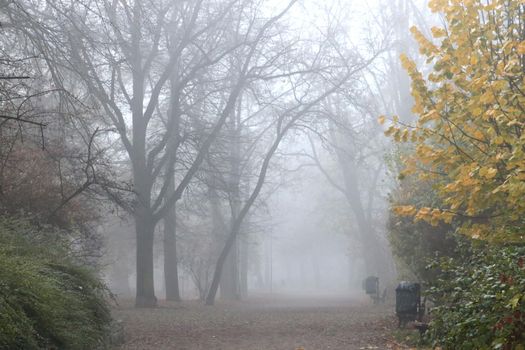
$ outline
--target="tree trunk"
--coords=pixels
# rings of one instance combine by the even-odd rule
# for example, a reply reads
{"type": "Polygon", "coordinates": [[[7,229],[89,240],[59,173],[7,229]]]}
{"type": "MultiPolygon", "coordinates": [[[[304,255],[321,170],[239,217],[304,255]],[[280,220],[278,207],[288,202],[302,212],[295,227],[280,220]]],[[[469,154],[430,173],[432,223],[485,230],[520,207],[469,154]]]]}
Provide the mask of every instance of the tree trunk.
{"type": "Polygon", "coordinates": [[[211,285],[206,298],[206,305],[214,305],[215,298],[219,285],[220,281],[221,281],[225,263],[230,252],[234,244],[237,235],[236,231],[231,232],[226,241],[223,249],[217,261],[211,285]]]}
{"type": "Polygon", "coordinates": [[[237,253],[237,240],[234,240],[233,244],[227,257],[225,261],[220,281],[220,293],[221,299],[228,300],[235,300],[239,299],[238,290],[239,281],[238,280],[238,266],[237,262],[238,258],[237,253]]]}
{"type": "Polygon", "coordinates": [[[361,200],[359,190],[359,186],[357,182],[356,173],[350,169],[352,165],[347,164],[343,165],[345,175],[345,185],[347,192],[347,197],[350,207],[352,208],[358,229],[360,238],[360,242],[362,245],[362,251],[366,266],[365,266],[367,274],[372,274],[374,275],[378,273],[377,258],[374,253],[375,249],[378,249],[375,233],[369,223],[366,219],[366,215],[361,200]]]}
{"type": "MultiPolygon", "coordinates": [[[[231,217],[230,224],[232,227],[239,213],[240,199],[240,131],[241,97],[239,97],[239,102],[236,110],[232,111],[228,124],[230,136],[230,163],[231,173],[229,181],[228,191],[231,197],[230,203],[231,209],[231,217]]],[[[239,252],[240,248],[239,243],[239,239],[235,238],[229,253],[227,256],[221,276],[220,285],[220,290],[221,298],[227,300],[235,300],[241,298],[240,289],[240,281],[239,252]]]]}
{"type": "Polygon", "coordinates": [[[212,281],[206,301],[206,305],[213,305],[224,265],[225,261],[233,246],[239,233],[243,221],[260,193],[266,178],[266,176],[270,162],[286,132],[293,124],[288,124],[281,129],[272,145],[266,154],[262,163],[255,187],[246,201],[240,210],[238,215],[232,221],[229,234],[224,247],[218,259],[215,269],[212,281]]]}
{"type": "MultiPolygon", "coordinates": [[[[271,236],[265,240],[265,253],[264,258],[265,264],[265,285],[266,289],[272,290],[273,281],[272,280],[273,276],[272,275],[273,271],[272,270],[273,266],[272,265],[273,253],[272,248],[272,238],[271,236]]],[[[289,268],[289,265],[286,267],[289,268]]]]}
{"type": "Polygon", "coordinates": [[[259,258],[258,260],[254,266],[255,270],[256,284],[257,289],[262,289],[266,286],[265,285],[264,279],[261,267],[261,263],[262,263],[259,258]]]}
{"type": "Polygon", "coordinates": [[[154,225],[152,219],[145,215],[141,215],[140,211],[135,212],[135,219],[137,242],[137,251],[136,266],[137,270],[136,291],[136,307],[155,307],[157,303],[157,299],[154,292],[154,266],[153,261],[154,225]]]}
{"type": "MultiPolygon", "coordinates": [[[[166,300],[173,301],[181,301],[179,287],[178,266],[176,246],[176,203],[175,203],[168,209],[164,218],[164,277],[166,293],[166,300]]],[[[170,159],[171,166],[167,169],[166,180],[168,183],[166,198],[171,198],[175,192],[175,168],[176,154],[180,140],[180,118],[181,114],[178,88],[179,84],[176,68],[170,78],[170,100],[169,117],[172,124],[171,129],[167,131],[171,133],[169,141],[167,152],[171,152],[170,159]]]]}
{"type": "Polygon", "coordinates": [[[181,301],[179,287],[178,266],[176,246],[176,210],[174,206],[168,213],[164,219],[164,272],[166,295],[166,300],[171,301],[181,301]]]}
{"type": "Polygon", "coordinates": [[[321,274],[318,257],[316,253],[313,253],[312,256],[312,265],[314,277],[314,287],[317,289],[321,287],[321,274]]]}
{"type": "Polygon", "coordinates": [[[240,281],[239,285],[241,290],[239,290],[241,299],[247,298],[248,294],[248,276],[249,254],[249,248],[250,248],[247,235],[245,235],[240,241],[239,251],[240,259],[239,257],[240,281]]]}
{"type": "Polygon", "coordinates": [[[362,251],[365,264],[365,270],[367,275],[382,275],[382,272],[387,268],[386,264],[388,264],[386,257],[381,254],[382,246],[372,226],[372,223],[367,220],[367,216],[364,209],[359,188],[358,175],[355,168],[356,166],[349,158],[340,155],[340,160],[343,172],[346,193],[346,197],[353,212],[358,229],[358,234],[359,240],[362,245],[362,251]]]}

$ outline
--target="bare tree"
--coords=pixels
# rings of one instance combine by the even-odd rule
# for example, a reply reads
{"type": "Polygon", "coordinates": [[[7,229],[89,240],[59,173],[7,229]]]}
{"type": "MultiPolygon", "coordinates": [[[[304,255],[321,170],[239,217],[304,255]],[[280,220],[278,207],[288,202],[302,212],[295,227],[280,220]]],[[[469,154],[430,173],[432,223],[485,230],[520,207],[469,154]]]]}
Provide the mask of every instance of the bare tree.
{"type": "MultiPolygon", "coordinates": [[[[372,17],[373,22],[368,26],[378,29],[364,39],[365,44],[372,46],[380,41],[385,48],[378,59],[357,77],[343,87],[339,93],[323,101],[323,107],[319,113],[327,123],[310,134],[319,137],[330,153],[329,157],[336,161],[338,173],[326,169],[326,155],[319,152],[319,142],[310,139],[311,153],[307,155],[320,170],[331,185],[342,194],[352,212],[356,227],[352,235],[361,249],[366,275],[380,275],[388,280],[393,276],[391,256],[383,230],[384,224],[381,213],[384,212],[385,198],[380,195],[386,187],[381,186],[384,176],[384,155],[389,145],[381,139],[382,131],[377,121],[378,116],[382,114],[396,114],[406,121],[411,119],[412,98],[410,94],[408,77],[400,65],[398,58],[400,54],[412,51],[414,46],[408,30],[413,23],[424,24],[424,18],[414,0],[397,0],[378,4],[381,13],[372,17]],[[367,253],[379,250],[382,254],[373,254],[367,253]]],[[[336,35],[341,35],[345,31],[336,24],[333,30],[336,35]]]]}
{"type": "Polygon", "coordinates": [[[51,224],[63,229],[71,235],[76,232],[82,235],[71,239],[77,242],[83,241],[93,249],[90,254],[99,254],[94,245],[94,225],[100,213],[96,206],[101,199],[100,194],[118,187],[112,180],[112,171],[108,163],[107,152],[108,146],[103,142],[112,131],[97,123],[96,115],[89,101],[72,98],[73,88],[55,86],[54,66],[42,56],[42,48],[34,38],[35,33],[45,30],[39,21],[31,17],[15,2],[8,1],[1,4],[2,16],[0,20],[2,33],[0,55],[0,166],[0,203],[3,212],[13,216],[22,214],[37,222],[51,224]]]}
{"type": "Polygon", "coordinates": [[[291,130],[301,126],[301,122],[308,124],[312,122],[309,118],[316,114],[311,112],[318,106],[320,102],[339,90],[344,83],[352,76],[366,67],[374,59],[364,60],[356,59],[355,56],[347,57],[336,51],[336,56],[329,56],[332,63],[329,70],[324,71],[322,64],[320,69],[310,69],[311,74],[304,74],[296,79],[290,79],[290,86],[289,91],[295,98],[295,102],[288,102],[286,106],[274,106],[268,113],[274,114],[274,121],[266,131],[272,135],[263,145],[267,145],[258,166],[259,170],[253,187],[250,191],[247,198],[239,207],[238,214],[232,218],[226,241],[217,261],[213,278],[206,301],[207,306],[213,304],[226,260],[240,232],[242,224],[263,189],[270,166],[271,161],[280,145],[291,130]],[[327,88],[320,90],[311,86],[317,85],[312,83],[315,78],[325,83],[327,88]],[[335,58],[339,59],[338,63],[333,62],[335,58]]]}
{"type": "Polygon", "coordinates": [[[259,79],[262,72],[272,67],[259,64],[257,57],[263,57],[266,51],[264,44],[268,37],[270,28],[282,18],[295,1],[291,1],[275,16],[263,15],[261,3],[247,0],[213,1],[198,0],[194,2],[150,1],[89,1],[67,4],[48,2],[45,15],[27,4],[24,11],[42,18],[55,30],[51,38],[46,31],[39,34],[48,47],[55,45],[44,53],[58,67],[76,75],[99,105],[100,113],[116,131],[130,161],[136,198],[133,210],[137,240],[137,306],[155,306],[156,300],[153,285],[153,240],[155,227],[180,197],[203,161],[209,148],[231,113],[242,90],[249,82],[259,79]],[[206,137],[193,144],[192,158],[186,170],[177,176],[178,183],[173,187],[171,180],[177,151],[186,140],[178,129],[184,116],[193,117],[200,112],[194,108],[196,95],[191,94],[197,86],[204,92],[204,101],[199,104],[206,107],[206,137]],[[238,69],[232,73],[223,66],[232,56],[239,60],[238,69]],[[161,102],[170,94],[169,109],[161,102]],[[230,27],[235,24],[239,26],[235,31],[230,27]]]}

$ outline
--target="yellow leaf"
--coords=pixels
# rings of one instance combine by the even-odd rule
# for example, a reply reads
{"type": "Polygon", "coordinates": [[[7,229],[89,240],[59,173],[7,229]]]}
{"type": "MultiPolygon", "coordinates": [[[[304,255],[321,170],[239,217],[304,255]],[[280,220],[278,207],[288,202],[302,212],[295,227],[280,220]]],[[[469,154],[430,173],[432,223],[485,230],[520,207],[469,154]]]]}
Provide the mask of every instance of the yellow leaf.
{"type": "Polygon", "coordinates": [[[482,108],[480,107],[476,107],[471,110],[473,116],[480,116],[483,112],[482,108]]]}
{"type": "Polygon", "coordinates": [[[446,36],[446,32],[445,29],[437,27],[432,27],[431,30],[433,37],[438,38],[446,36]]]}
{"type": "Polygon", "coordinates": [[[394,134],[397,129],[396,127],[392,126],[391,126],[384,132],[385,136],[390,136],[394,134]]]}
{"type": "Polygon", "coordinates": [[[394,207],[394,211],[397,215],[404,216],[414,216],[417,210],[414,206],[409,205],[407,206],[400,206],[394,207]]]}
{"type": "Polygon", "coordinates": [[[476,130],[473,135],[476,139],[481,140],[484,138],[484,134],[479,130],[476,130]]]}
{"type": "Polygon", "coordinates": [[[494,96],[492,92],[493,91],[487,91],[481,96],[480,101],[481,102],[487,104],[493,103],[495,100],[494,96]]]}
{"type": "Polygon", "coordinates": [[[450,224],[455,216],[456,215],[450,212],[443,212],[441,216],[441,217],[445,223],[450,224]]]}
{"type": "Polygon", "coordinates": [[[401,139],[403,142],[407,142],[408,140],[409,135],[409,131],[406,129],[402,131],[401,135],[401,139]]]}
{"type": "Polygon", "coordinates": [[[437,120],[440,116],[439,112],[437,112],[434,108],[427,113],[421,116],[419,120],[420,120],[421,123],[425,123],[431,120],[437,120]]]}
{"type": "Polygon", "coordinates": [[[429,219],[431,211],[430,208],[426,207],[423,207],[417,212],[416,219],[420,220],[424,220],[429,219]]]}
{"type": "Polygon", "coordinates": [[[522,54],[521,55],[525,54],[525,41],[522,41],[522,42],[518,44],[517,49],[518,54],[522,54]]]}
{"type": "Polygon", "coordinates": [[[493,168],[489,168],[487,171],[486,175],[484,176],[488,179],[491,179],[495,177],[497,173],[497,169],[493,168]]]}

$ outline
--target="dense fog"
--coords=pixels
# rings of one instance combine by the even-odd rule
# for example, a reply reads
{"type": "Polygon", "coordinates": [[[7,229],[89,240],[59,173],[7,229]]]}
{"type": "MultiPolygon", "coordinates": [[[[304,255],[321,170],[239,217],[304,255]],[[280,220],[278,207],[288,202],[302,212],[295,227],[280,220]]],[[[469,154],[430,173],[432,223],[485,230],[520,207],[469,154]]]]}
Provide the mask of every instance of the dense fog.
{"type": "MultiPolygon", "coordinates": [[[[310,106],[280,143],[271,158],[261,191],[244,219],[232,249],[234,258],[229,257],[225,266],[231,270],[229,293],[225,293],[224,298],[246,298],[250,293],[359,293],[364,278],[371,275],[380,277],[382,286],[392,287],[397,274],[387,239],[388,195],[395,182],[396,165],[391,161],[394,150],[376,119],[381,115],[398,115],[406,121],[411,120],[408,78],[398,62],[400,52],[411,52],[415,44],[406,30],[413,24],[424,23],[426,28],[432,19],[423,3],[408,2],[332,3],[306,1],[294,5],[286,18],[290,36],[297,40],[291,50],[323,50],[322,38],[329,38],[329,50],[316,52],[318,56],[337,52],[359,63],[341,85],[310,106]]],[[[183,299],[205,298],[211,283],[218,257],[224,244],[222,240],[232,218],[240,209],[238,202],[246,200],[257,179],[268,132],[264,125],[266,107],[258,112],[261,104],[246,97],[237,108],[237,120],[225,124],[225,141],[239,139],[237,149],[229,148],[234,174],[214,175],[223,165],[213,165],[214,159],[206,159],[177,204],[176,238],[179,293],[183,299]],[[248,129],[241,129],[245,119],[250,121],[255,118],[263,118],[248,129]],[[227,188],[221,181],[238,181],[239,187],[227,188]],[[241,196],[237,201],[232,195],[241,196]]],[[[104,261],[105,277],[115,294],[130,297],[135,295],[136,263],[133,215],[117,207],[112,216],[105,216],[100,230],[107,245],[104,261]]],[[[163,298],[166,294],[165,267],[164,263],[165,221],[155,227],[154,273],[156,296],[163,298]]],[[[315,82],[320,95],[338,82],[315,82]]],[[[284,75],[274,88],[285,96],[288,88],[284,75]]],[[[263,12],[282,8],[266,1],[263,12]]],[[[220,159],[222,150],[218,149],[216,155],[220,159]]]]}
{"type": "Polygon", "coordinates": [[[523,231],[525,211],[525,0],[0,0],[0,349],[240,349],[395,349],[427,346],[438,349],[525,349],[525,248],[523,231]]]}
{"type": "Polygon", "coordinates": [[[397,115],[404,123],[413,120],[408,74],[402,68],[398,56],[418,52],[408,29],[417,24],[426,32],[432,19],[424,1],[337,1],[293,0],[286,2],[265,0],[133,1],[98,1],[75,2],[22,0],[2,2],[1,22],[6,34],[1,46],[5,57],[4,101],[6,133],[5,175],[34,172],[37,159],[49,174],[42,172],[41,185],[53,198],[37,195],[17,196],[18,184],[9,187],[7,212],[33,212],[37,221],[65,229],[89,263],[100,268],[104,279],[118,298],[135,298],[137,306],[156,306],[158,298],[170,300],[199,299],[213,305],[217,292],[225,299],[245,299],[252,292],[322,293],[358,291],[365,276],[379,276],[382,286],[391,286],[397,275],[387,238],[388,194],[396,185],[396,151],[377,119],[382,115],[397,115]],[[10,168],[19,158],[22,169],[10,168]]]}

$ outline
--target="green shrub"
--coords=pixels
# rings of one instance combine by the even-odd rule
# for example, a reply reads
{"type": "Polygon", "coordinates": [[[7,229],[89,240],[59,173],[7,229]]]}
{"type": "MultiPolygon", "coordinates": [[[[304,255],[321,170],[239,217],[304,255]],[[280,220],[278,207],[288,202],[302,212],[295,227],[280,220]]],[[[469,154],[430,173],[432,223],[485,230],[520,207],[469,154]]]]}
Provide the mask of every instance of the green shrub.
{"type": "Polygon", "coordinates": [[[106,290],[93,271],[80,265],[72,258],[66,240],[62,240],[43,230],[22,222],[1,218],[0,223],[0,349],[95,349],[104,347],[110,316],[106,290]]]}
{"type": "Polygon", "coordinates": [[[434,344],[445,349],[525,349],[525,292],[525,247],[509,246],[485,246],[483,247],[463,247],[462,259],[444,258],[433,266],[441,272],[440,277],[429,291],[429,296],[439,305],[431,310],[432,319],[429,335],[434,344]]]}

